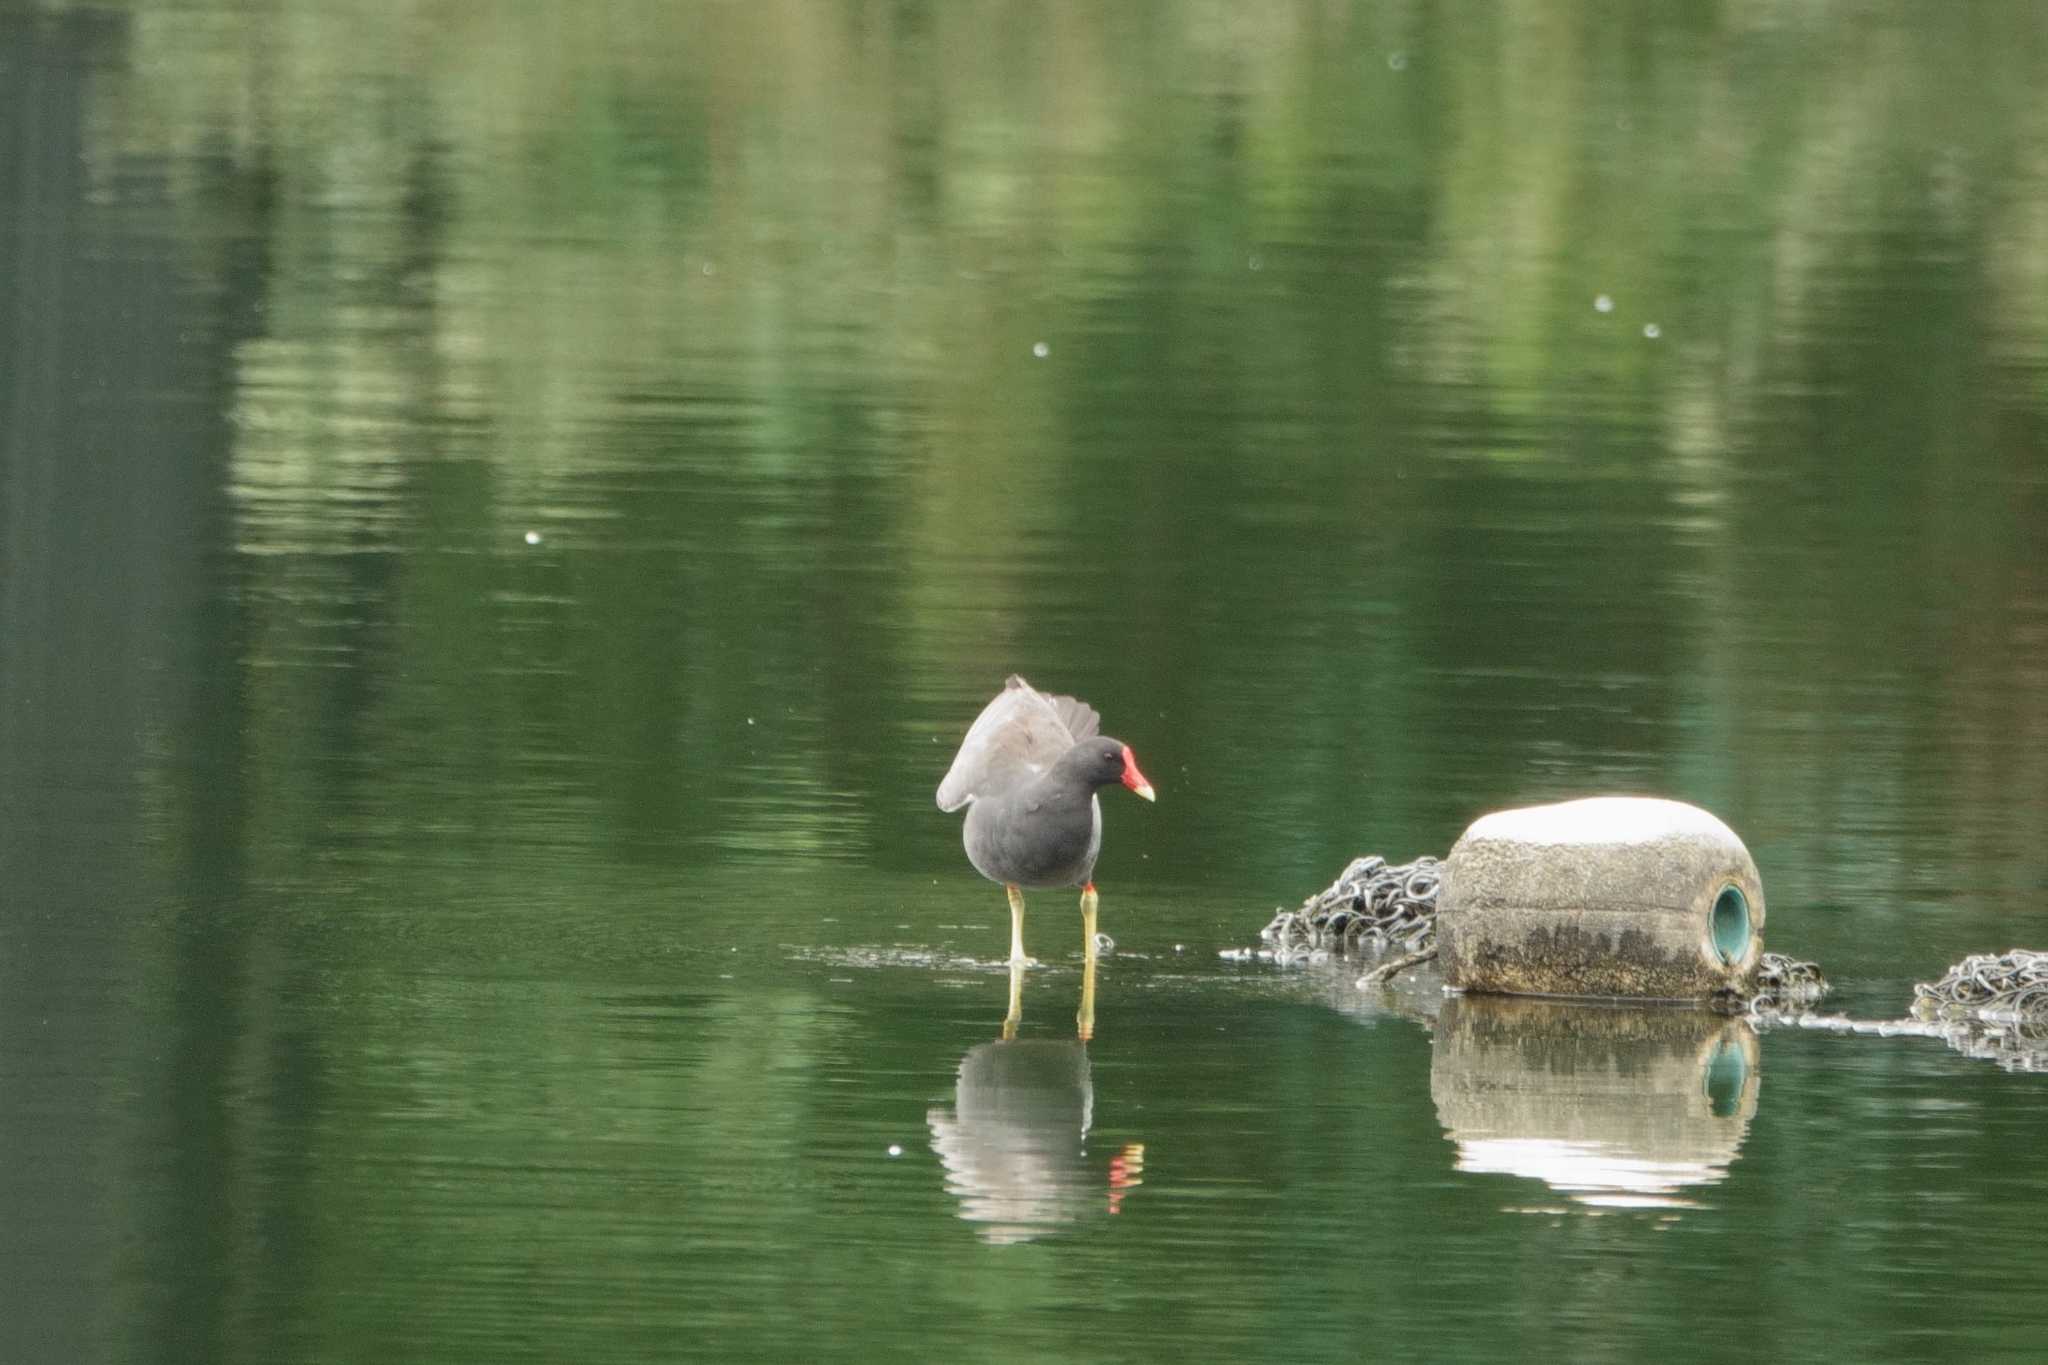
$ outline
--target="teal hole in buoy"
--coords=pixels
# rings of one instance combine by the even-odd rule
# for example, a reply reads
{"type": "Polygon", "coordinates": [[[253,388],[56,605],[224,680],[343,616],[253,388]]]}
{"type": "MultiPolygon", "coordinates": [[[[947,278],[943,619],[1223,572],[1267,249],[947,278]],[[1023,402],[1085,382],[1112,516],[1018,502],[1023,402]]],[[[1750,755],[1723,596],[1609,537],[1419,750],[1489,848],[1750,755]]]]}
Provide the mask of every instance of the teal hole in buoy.
{"type": "Polygon", "coordinates": [[[1718,1043],[1705,1069],[1704,1088],[1710,1113],[1718,1119],[1738,1116],[1749,1073],[1749,1064],[1741,1048],[1724,1038],[1718,1043]]]}
{"type": "Polygon", "coordinates": [[[1740,960],[1749,948],[1753,936],[1747,899],[1738,887],[1730,885],[1722,890],[1715,902],[1711,913],[1710,932],[1714,949],[1722,962],[1732,964],[1740,960]]]}

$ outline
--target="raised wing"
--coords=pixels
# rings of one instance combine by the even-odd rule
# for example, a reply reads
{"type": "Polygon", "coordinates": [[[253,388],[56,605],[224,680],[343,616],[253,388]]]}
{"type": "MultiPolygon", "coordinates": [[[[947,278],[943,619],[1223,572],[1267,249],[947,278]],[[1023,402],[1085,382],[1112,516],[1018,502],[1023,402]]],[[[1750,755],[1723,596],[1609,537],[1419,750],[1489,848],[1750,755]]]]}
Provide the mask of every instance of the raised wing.
{"type": "Polygon", "coordinates": [[[1009,676],[1004,689],[988,704],[970,728],[936,795],[940,810],[954,811],[979,797],[1037,777],[1078,741],[1099,733],[1099,715],[1092,707],[1070,696],[1050,696],[1037,691],[1018,675],[1009,676]]]}

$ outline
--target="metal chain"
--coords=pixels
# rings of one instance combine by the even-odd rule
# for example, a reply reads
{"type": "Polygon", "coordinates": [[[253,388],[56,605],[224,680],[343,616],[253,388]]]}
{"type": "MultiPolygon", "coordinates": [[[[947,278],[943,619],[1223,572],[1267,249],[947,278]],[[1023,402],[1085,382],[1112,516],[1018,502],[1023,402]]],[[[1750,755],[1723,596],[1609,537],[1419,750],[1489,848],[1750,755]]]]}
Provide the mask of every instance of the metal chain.
{"type": "Polygon", "coordinates": [[[1792,958],[1783,954],[1766,952],[1761,954],[1746,997],[1736,996],[1737,1010],[1754,1018],[1796,1014],[1808,1011],[1832,989],[1817,964],[1792,958]]]}
{"type": "Polygon", "coordinates": [[[1369,950],[1380,953],[1397,947],[1410,954],[1433,947],[1438,893],[1442,882],[1442,860],[1425,855],[1405,864],[1389,864],[1383,856],[1356,857],[1327,889],[1305,900],[1296,911],[1278,910],[1259,936],[1271,947],[1257,956],[1283,964],[1325,960],[1333,953],[1369,950]]]}
{"type": "Polygon", "coordinates": [[[1968,1013],[1991,1021],[2048,1027],[2048,953],[2015,949],[2002,954],[1975,954],[1965,958],[1936,982],[1915,984],[1914,1014],[1924,1017],[1951,1017],[1968,1013]]]}

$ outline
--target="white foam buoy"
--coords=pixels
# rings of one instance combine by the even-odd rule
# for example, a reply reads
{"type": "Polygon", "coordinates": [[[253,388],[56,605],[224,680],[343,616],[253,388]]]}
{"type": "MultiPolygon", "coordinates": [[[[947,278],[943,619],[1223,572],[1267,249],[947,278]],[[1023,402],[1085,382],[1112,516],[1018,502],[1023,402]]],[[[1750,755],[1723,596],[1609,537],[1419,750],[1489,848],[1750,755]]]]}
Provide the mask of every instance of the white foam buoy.
{"type": "Polygon", "coordinates": [[[1743,842],[1718,817],[1683,802],[1641,797],[1601,797],[1493,813],[1474,822],[1446,857],[1437,924],[1441,964],[1448,986],[1471,991],[1533,995],[1698,1000],[1748,981],[1761,955],[1765,905],[1758,872],[1743,842]]]}

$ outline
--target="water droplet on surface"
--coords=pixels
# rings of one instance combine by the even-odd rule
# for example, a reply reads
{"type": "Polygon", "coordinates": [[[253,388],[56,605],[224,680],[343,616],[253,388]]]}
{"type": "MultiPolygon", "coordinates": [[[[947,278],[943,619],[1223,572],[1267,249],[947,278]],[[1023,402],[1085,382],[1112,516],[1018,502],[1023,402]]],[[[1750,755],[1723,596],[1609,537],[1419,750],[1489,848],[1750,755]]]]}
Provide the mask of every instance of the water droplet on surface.
{"type": "Polygon", "coordinates": [[[1263,261],[1261,256],[1257,254],[1253,254],[1248,259],[1247,265],[1249,270],[1255,272],[1260,271],[1263,265],[1263,261]]]}
{"type": "Polygon", "coordinates": [[[1594,306],[1597,312],[1604,314],[1609,313],[1613,310],[1614,302],[1610,296],[1604,293],[1596,296],[1594,306]]]}
{"type": "Polygon", "coordinates": [[[525,533],[524,538],[525,543],[530,546],[538,546],[542,541],[542,535],[537,531],[530,530],[525,533]]]}
{"type": "Polygon", "coordinates": [[[1401,71],[1405,69],[1408,59],[1404,51],[1395,51],[1387,56],[1387,64],[1390,70],[1401,71]]]}
{"type": "Polygon", "coordinates": [[[1047,357],[1050,352],[1049,344],[1040,340],[1033,345],[1032,350],[1034,357],[1042,359],[1047,357]]]}
{"type": "Polygon", "coordinates": [[[899,1144],[890,1144],[887,1150],[889,1156],[892,1158],[900,1157],[903,1153],[903,1147],[899,1144]]]}
{"type": "Polygon", "coordinates": [[[1644,324],[1642,333],[1645,338],[1655,340],[1661,336],[1661,327],[1654,322],[1644,324]]]}

